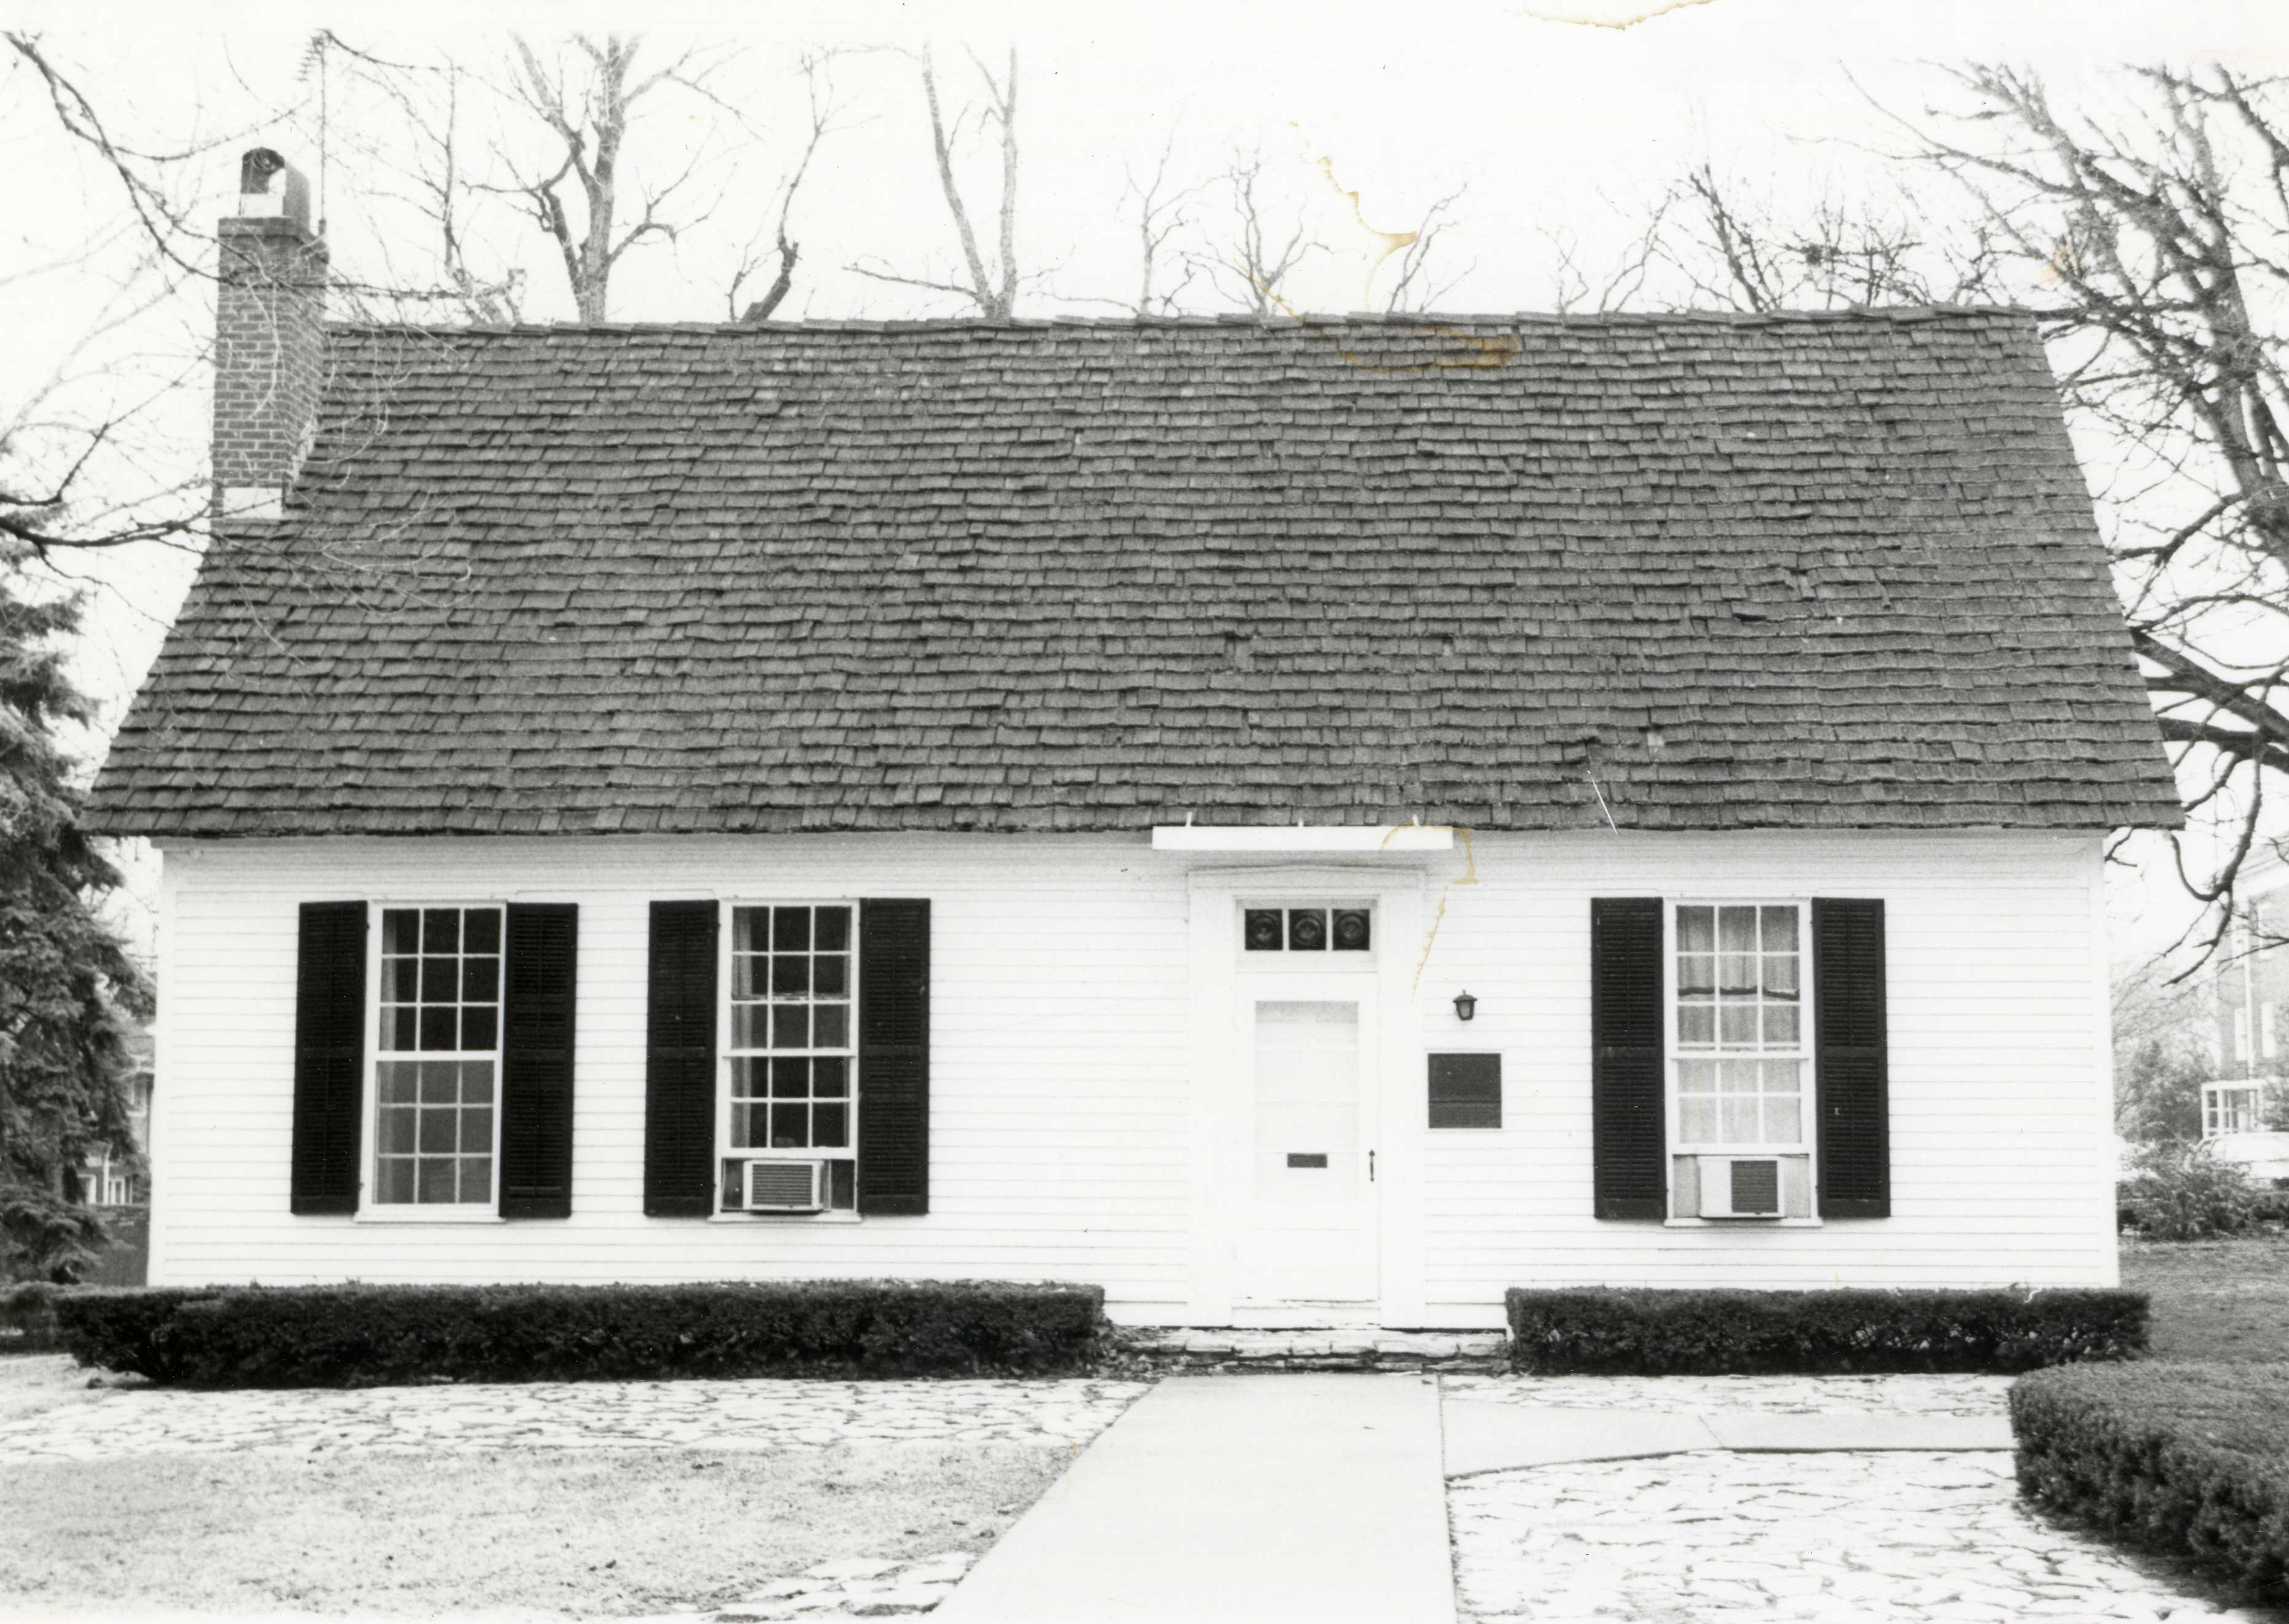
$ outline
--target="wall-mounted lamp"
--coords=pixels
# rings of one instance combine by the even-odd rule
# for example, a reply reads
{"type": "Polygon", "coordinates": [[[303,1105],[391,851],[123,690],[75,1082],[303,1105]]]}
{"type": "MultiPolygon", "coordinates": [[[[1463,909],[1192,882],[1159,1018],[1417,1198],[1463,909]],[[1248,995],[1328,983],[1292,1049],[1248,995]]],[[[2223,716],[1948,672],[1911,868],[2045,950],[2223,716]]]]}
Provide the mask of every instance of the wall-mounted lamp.
{"type": "Polygon", "coordinates": [[[1454,999],[1454,1006],[1458,1020],[1468,1023],[1473,1018],[1478,999],[1465,990],[1458,993],[1454,999]]]}

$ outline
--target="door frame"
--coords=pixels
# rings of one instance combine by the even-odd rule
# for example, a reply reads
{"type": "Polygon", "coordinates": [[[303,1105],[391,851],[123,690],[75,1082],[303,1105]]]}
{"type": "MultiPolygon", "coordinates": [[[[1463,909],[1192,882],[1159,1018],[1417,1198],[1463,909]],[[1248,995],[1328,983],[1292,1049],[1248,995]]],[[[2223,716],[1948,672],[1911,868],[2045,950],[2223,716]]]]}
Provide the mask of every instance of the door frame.
{"type": "Polygon", "coordinates": [[[1413,991],[1422,954],[1426,876],[1418,864],[1387,861],[1346,866],[1286,864],[1195,868],[1188,876],[1192,1066],[1192,1238],[1186,1311],[1190,1324],[1223,1326],[1234,1323],[1237,1222],[1247,1190],[1237,1182],[1236,1143],[1251,1135],[1253,1101],[1239,1023],[1241,907],[1249,904],[1367,904],[1376,910],[1374,969],[1376,982],[1377,1042],[1373,1062],[1376,1081],[1368,1142],[1378,1152],[1371,1217],[1377,1232],[1379,1295],[1374,1307],[1376,1324],[1391,1327],[1422,1325],[1424,1296],[1420,1115],[1421,1019],[1413,991]]]}

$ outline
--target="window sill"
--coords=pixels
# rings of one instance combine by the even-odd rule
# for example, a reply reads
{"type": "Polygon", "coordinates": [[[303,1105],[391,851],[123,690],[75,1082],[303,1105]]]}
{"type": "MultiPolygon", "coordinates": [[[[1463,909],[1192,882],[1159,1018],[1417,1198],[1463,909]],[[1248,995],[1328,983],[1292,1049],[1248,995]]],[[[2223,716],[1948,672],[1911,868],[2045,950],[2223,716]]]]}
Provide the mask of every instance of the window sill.
{"type": "Polygon", "coordinates": [[[1824,1227],[1825,1221],[1819,1216],[1775,1219],[1759,1217],[1708,1219],[1691,1217],[1671,1217],[1663,1221],[1663,1227],[1683,1229],[1723,1230],[1751,1229],[1815,1229],[1824,1227]]]}
{"type": "Polygon", "coordinates": [[[491,1225],[507,1222],[496,1212],[460,1211],[423,1212],[412,1209],[403,1213],[381,1210],[364,1210],[354,1215],[355,1222],[390,1225],[491,1225]]]}
{"type": "Polygon", "coordinates": [[[863,1222],[861,1215],[854,1212],[833,1211],[812,1214],[727,1212],[715,1214],[706,1222],[721,1224],[765,1224],[775,1225],[856,1224],[863,1222]]]}

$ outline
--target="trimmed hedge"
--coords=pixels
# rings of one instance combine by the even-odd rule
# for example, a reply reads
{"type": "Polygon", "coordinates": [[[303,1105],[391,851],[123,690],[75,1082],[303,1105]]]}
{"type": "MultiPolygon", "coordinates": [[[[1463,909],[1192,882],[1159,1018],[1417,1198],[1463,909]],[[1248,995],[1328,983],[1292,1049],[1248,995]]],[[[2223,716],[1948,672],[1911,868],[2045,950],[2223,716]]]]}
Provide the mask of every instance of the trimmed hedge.
{"type": "Polygon", "coordinates": [[[208,1387],[346,1387],[445,1381],[642,1380],[685,1377],[992,1375],[1063,1373],[1085,1368],[1097,1350],[1104,1294],[1097,1286],[965,1282],[820,1281],[651,1286],[348,1286],[81,1291],[57,1300],[65,1346],[83,1364],[142,1374],[159,1383],[208,1387]]]}
{"type": "Polygon", "coordinates": [[[47,1351],[61,1346],[53,1308],[60,1288],[46,1282],[0,1283],[0,1353],[47,1351]]]}
{"type": "Polygon", "coordinates": [[[2221,1578],[2277,1597],[2289,1593],[2289,1365],[2157,1364],[2041,1372],[2015,1382],[2010,1395],[2019,1485],[2030,1501],[2127,1543],[2180,1555],[2221,1578]]]}
{"type": "Polygon", "coordinates": [[[2142,1292],[2107,1289],[1945,1291],[1838,1289],[1808,1291],[1599,1289],[1510,1290],[1505,1296],[1514,1369],[1537,1373],[1637,1374],[2015,1373],[2072,1360],[2125,1358],[2146,1349],[2148,1299],[2142,1292]]]}

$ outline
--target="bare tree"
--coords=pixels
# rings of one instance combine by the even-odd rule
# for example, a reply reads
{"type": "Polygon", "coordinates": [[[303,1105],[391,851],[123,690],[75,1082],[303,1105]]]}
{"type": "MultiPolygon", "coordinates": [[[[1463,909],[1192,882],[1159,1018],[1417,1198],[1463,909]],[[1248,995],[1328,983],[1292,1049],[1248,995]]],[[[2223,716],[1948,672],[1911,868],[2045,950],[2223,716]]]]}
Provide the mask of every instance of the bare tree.
{"type": "Polygon", "coordinates": [[[1475,268],[1475,263],[1440,281],[1433,274],[1432,255],[1453,220],[1452,211],[1468,187],[1461,186],[1431,204],[1400,256],[1397,273],[1386,298],[1385,309],[1390,312],[1425,312],[1436,309],[1440,302],[1475,268]]]}
{"type": "Polygon", "coordinates": [[[1686,300],[1751,309],[1976,300],[2028,305],[2040,316],[2072,420],[2130,472],[2099,496],[2131,636],[2177,766],[2194,837],[2173,836],[2180,880],[2205,912],[2189,938],[2199,950],[2186,975],[2220,948],[2231,916],[2235,887],[2289,766],[2289,87],[2219,68],[2136,68],[2121,80],[2128,102],[2115,117],[2059,110],[2032,74],[1974,65],[1951,73],[1958,106],[1901,123],[1923,169],[1954,184],[1966,207],[1957,222],[1913,199],[1882,208],[1828,203],[1793,221],[1749,205],[1704,167],[1684,179],[1663,255],[1684,279],[1686,300]]]}
{"type": "Polygon", "coordinates": [[[706,69],[694,51],[639,77],[634,69],[642,36],[606,35],[601,42],[578,33],[570,42],[586,65],[584,80],[569,81],[561,59],[545,62],[524,36],[513,36],[515,62],[510,91],[548,127],[562,147],[562,160],[550,174],[524,176],[511,184],[554,243],[581,322],[606,320],[612,273],[626,254],[649,240],[673,241],[690,222],[669,211],[671,202],[690,182],[699,160],[696,149],[679,174],[663,185],[640,190],[641,213],[623,229],[623,147],[639,104],[662,85],[678,84],[714,101],[706,85],[706,69]],[[578,219],[568,195],[577,190],[578,219]]]}
{"type": "Polygon", "coordinates": [[[1140,184],[1134,172],[1124,168],[1123,205],[1135,202],[1138,250],[1138,291],[1132,312],[1140,318],[1155,314],[1174,314],[1178,298],[1194,278],[1194,268],[1190,261],[1178,257],[1184,273],[1174,287],[1162,293],[1155,291],[1156,275],[1169,241],[1190,223],[1184,207],[1198,190],[1196,186],[1170,190],[1168,173],[1176,136],[1172,130],[1159,155],[1150,179],[1140,184]]]}
{"type": "Polygon", "coordinates": [[[1264,179],[1261,149],[1235,152],[1230,166],[1219,177],[1227,189],[1232,211],[1230,235],[1192,262],[1205,271],[1213,283],[1263,320],[1284,307],[1280,291],[1292,272],[1322,245],[1312,236],[1310,221],[1299,214],[1281,242],[1279,228],[1267,225],[1268,203],[1258,195],[1264,179]]]}
{"type": "Polygon", "coordinates": [[[985,86],[985,106],[978,114],[979,122],[998,127],[1001,174],[998,216],[998,256],[990,261],[980,248],[972,217],[954,171],[953,156],[968,110],[959,113],[950,128],[944,117],[932,58],[926,50],[918,59],[921,85],[929,117],[937,175],[960,243],[966,281],[959,283],[912,276],[855,261],[846,268],[873,280],[957,294],[969,300],[982,317],[1004,321],[1013,314],[1019,283],[1015,242],[1019,150],[1017,125],[1018,90],[1017,56],[1014,47],[1009,52],[1005,76],[998,82],[974,53],[967,53],[985,86]]]}
{"type": "Polygon", "coordinates": [[[789,238],[788,227],[795,199],[824,139],[834,130],[835,103],[826,79],[830,52],[805,52],[800,64],[805,84],[808,115],[807,138],[798,159],[779,187],[773,231],[776,272],[764,294],[740,310],[740,289],[760,268],[761,230],[748,243],[726,289],[726,304],[743,322],[766,322],[790,294],[801,245],[789,238]]]}

